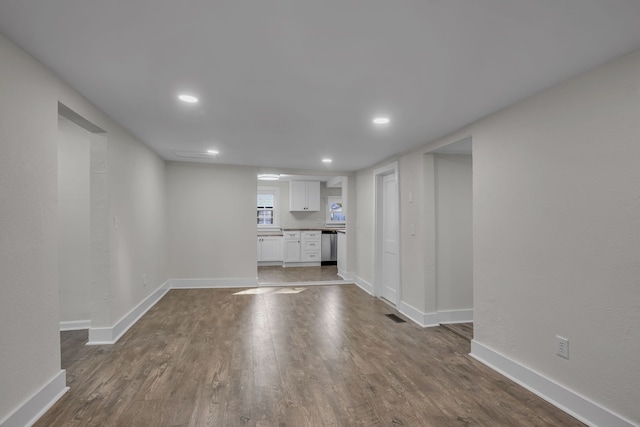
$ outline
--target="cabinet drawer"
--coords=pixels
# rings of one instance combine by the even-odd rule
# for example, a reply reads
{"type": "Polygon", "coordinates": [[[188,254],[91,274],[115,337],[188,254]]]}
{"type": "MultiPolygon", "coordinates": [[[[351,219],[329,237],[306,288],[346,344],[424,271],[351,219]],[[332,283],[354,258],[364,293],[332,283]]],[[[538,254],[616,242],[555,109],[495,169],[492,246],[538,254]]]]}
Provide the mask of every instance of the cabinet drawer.
{"type": "Polygon", "coordinates": [[[299,240],[300,238],[300,232],[298,231],[284,231],[283,234],[284,239],[289,240],[299,240]]]}
{"type": "Polygon", "coordinates": [[[321,232],[319,231],[306,231],[302,232],[302,238],[305,240],[320,240],[321,238],[321,232]]]}
{"type": "Polygon", "coordinates": [[[306,262],[321,261],[321,252],[319,251],[305,251],[302,255],[301,257],[301,261],[306,262]]]}
{"type": "Polygon", "coordinates": [[[314,251],[320,251],[321,249],[321,242],[319,241],[307,241],[305,240],[303,244],[303,250],[311,252],[314,251]]]}

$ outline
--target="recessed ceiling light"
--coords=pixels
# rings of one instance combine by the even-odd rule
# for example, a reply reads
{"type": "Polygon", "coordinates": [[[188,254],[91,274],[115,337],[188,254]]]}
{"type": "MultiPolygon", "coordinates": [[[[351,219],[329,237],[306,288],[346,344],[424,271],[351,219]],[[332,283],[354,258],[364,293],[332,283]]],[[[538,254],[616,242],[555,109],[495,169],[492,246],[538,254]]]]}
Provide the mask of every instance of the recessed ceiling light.
{"type": "Polygon", "coordinates": [[[391,120],[387,117],[377,117],[373,119],[373,123],[376,124],[388,124],[390,121],[391,120]]]}
{"type": "Polygon", "coordinates": [[[181,101],[189,103],[196,103],[199,101],[198,98],[192,95],[184,94],[180,94],[178,97],[181,101]]]}
{"type": "Polygon", "coordinates": [[[279,174],[263,173],[262,174],[258,174],[258,179],[261,180],[265,180],[270,181],[279,180],[280,176],[279,174]]]}
{"type": "Polygon", "coordinates": [[[328,158],[324,158],[323,157],[322,162],[327,163],[331,163],[332,161],[332,159],[328,158]]]}
{"type": "Polygon", "coordinates": [[[207,154],[214,155],[216,155],[220,153],[216,150],[207,150],[207,154]]]}

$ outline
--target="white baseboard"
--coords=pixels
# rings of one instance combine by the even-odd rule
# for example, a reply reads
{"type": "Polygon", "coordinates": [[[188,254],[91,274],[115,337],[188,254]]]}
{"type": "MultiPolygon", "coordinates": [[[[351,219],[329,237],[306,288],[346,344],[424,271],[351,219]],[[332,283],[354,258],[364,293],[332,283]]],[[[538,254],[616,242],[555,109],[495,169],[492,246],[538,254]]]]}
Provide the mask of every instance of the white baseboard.
{"type": "Polygon", "coordinates": [[[472,339],[470,356],[517,383],[562,410],[590,426],[613,427],[636,427],[640,426],[628,420],[593,402],[587,398],[565,387],[537,372],[523,365],[472,339]]]}
{"type": "Polygon", "coordinates": [[[188,289],[211,288],[237,288],[254,287],[258,286],[257,276],[253,278],[220,278],[198,279],[173,279],[169,280],[170,288],[173,289],[188,289]]]}
{"type": "Polygon", "coordinates": [[[456,310],[438,311],[438,320],[440,324],[464,323],[468,323],[473,322],[473,309],[467,309],[465,310],[456,310]]]}
{"type": "Polygon", "coordinates": [[[359,276],[355,276],[354,280],[353,280],[355,284],[370,295],[374,295],[373,289],[373,285],[368,282],[360,277],[359,276]]]}
{"type": "Polygon", "coordinates": [[[338,269],[337,275],[341,277],[346,281],[355,281],[356,277],[355,274],[347,272],[339,268],[338,269]]]}
{"type": "Polygon", "coordinates": [[[54,404],[70,389],[66,385],[66,370],[61,370],[47,383],[38,391],[28,399],[6,418],[0,422],[0,427],[30,427],[54,404]]]}
{"type": "Polygon", "coordinates": [[[124,316],[112,327],[98,327],[89,329],[89,337],[87,345],[94,345],[113,344],[151,308],[169,291],[169,281],[167,281],[124,316]]]}
{"type": "Polygon", "coordinates": [[[398,311],[419,325],[423,327],[430,327],[439,325],[438,320],[438,313],[425,313],[408,304],[405,302],[401,301],[398,307],[397,306],[398,311]]]}
{"type": "Polygon", "coordinates": [[[83,330],[90,329],[91,325],[91,320],[79,320],[75,321],[60,321],[60,331],[66,331],[83,330]]]}

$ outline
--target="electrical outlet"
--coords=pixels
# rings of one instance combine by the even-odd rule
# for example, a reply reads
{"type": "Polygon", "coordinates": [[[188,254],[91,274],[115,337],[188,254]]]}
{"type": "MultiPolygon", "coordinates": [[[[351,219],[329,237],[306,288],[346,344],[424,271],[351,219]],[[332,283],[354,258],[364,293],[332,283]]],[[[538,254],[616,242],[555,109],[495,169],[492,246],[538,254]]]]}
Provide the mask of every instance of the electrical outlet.
{"type": "Polygon", "coordinates": [[[560,336],[556,336],[556,353],[557,355],[566,359],[569,359],[569,340],[566,338],[560,336]]]}

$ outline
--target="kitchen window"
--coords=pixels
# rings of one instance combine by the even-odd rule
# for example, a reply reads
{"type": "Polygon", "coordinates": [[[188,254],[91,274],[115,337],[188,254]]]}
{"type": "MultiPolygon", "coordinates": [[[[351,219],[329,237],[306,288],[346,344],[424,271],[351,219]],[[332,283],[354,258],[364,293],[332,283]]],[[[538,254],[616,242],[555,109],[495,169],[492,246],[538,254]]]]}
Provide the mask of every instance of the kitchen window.
{"type": "Polygon", "coordinates": [[[275,228],[279,227],[279,187],[258,187],[257,200],[257,224],[258,228],[275,228]]]}
{"type": "Polygon", "coordinates": [[[327,198],[326,224],[345,224],[345,213],[343,207],[343,202],[342,197],[336,197],[331,196],[327,198]]]}

